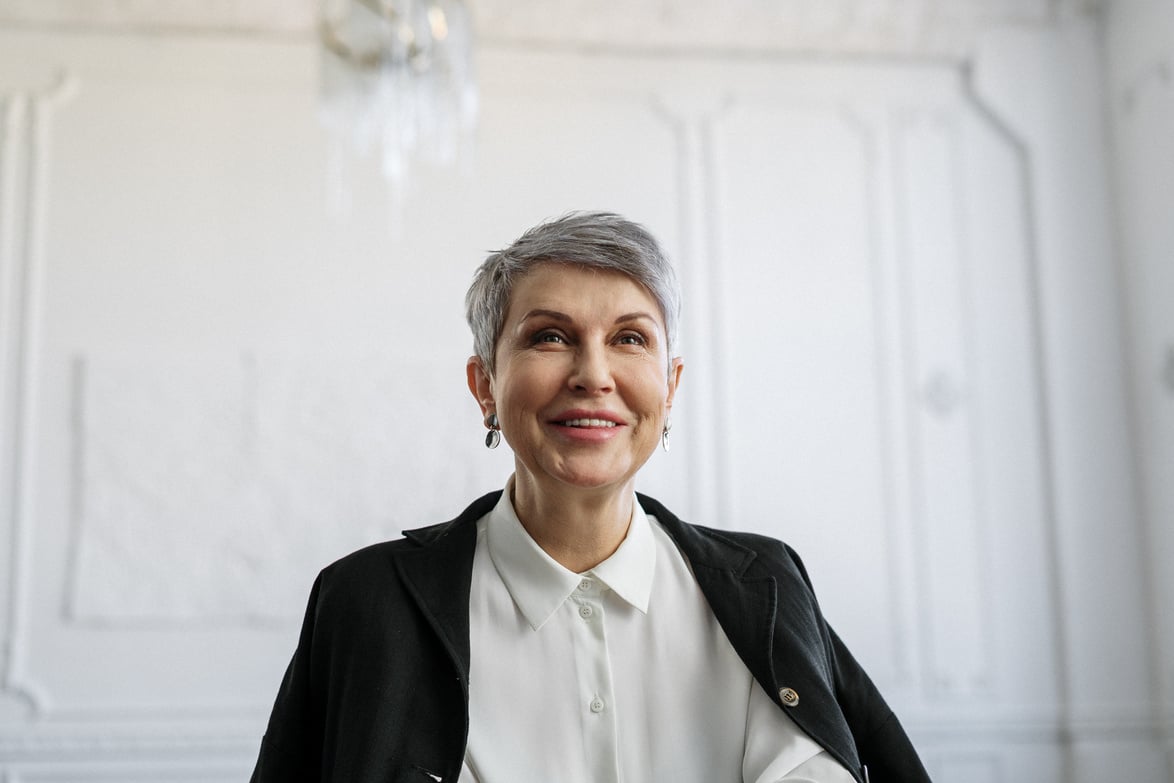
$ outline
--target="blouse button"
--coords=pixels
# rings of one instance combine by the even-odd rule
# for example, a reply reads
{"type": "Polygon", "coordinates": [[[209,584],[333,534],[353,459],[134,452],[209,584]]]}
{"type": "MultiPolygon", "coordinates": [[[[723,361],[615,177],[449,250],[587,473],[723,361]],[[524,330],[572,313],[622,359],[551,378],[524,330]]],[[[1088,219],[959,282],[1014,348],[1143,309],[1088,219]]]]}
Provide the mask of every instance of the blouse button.
{"type": "Polygon", "coordinates": [[[605,706],[603,701],[598,697],[594,697],[591,702],[589,706],[591,711],[597,714],[603,711],[605,706]]]}
{"type": "Polygon", "coordinates": [[[592,585],[592,581],[589,579],[583,579],[579,584],[577,589],[581,592],[587,592],[591,589],[592,585]]]}
{"type": "Polygon", "coordinates": [[[580,616],[584,619],[588,619],[592,617],[594,613],[593,608],[589,605],[583,605],[579,607],[579,612],[580,616]]]}

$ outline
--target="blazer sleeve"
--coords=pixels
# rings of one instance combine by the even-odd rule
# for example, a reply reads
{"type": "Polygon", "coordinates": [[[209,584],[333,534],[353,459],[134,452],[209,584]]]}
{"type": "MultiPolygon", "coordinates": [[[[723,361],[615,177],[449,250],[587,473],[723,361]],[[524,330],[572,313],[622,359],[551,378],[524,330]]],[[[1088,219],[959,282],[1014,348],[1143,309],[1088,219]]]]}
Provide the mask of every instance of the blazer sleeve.
{"type": "MultiPolygon", "coordinates": [[[[861,763],[867,768],[869,783],[930,783],[930,778],[910,740],[896,716],[867,674],[837,634],[820,614],[833,676],[836,697],[853,736],[861,763]]],[[[787,551],[811,590],[811,581],[801,560],[795,551],[787,546],[787,551]]]]}
{"type": "Polygon", "coordinates": [[[323,575],[319,574],[311,591],[297,647],[283,677],[261,746],[251,783],[317,783],[321,776],[321,754],[323,731],[320,697],[315,693],[313,678],[313,643],[323,575]]]}
{"type": "Polygon", "coordinates": [[[870,783],[929,783],[930,778],[904,729],[871,680],[836,633],[829,627],[833,659],[836,694],[853,734],[862,764],[868,769],[870,783]]]}

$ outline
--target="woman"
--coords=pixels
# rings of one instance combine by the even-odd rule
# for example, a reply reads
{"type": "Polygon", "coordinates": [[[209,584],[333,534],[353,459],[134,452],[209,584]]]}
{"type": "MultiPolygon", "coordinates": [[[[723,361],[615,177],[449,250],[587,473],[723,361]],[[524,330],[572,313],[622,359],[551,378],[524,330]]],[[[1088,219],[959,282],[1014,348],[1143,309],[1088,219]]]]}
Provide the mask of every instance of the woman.
{"type": "Polygon", "coordinates": [[[686,525],[659,503],[634,491],[635,476],[659,443],[668,449],[669,417],[684,365],[674,352],[680,298],[671,268],[654,239],[640,226],[608,213],[576,213],[533,228],[505,250],[490,255],[478,271],[465,301],[477,352],[467,363],[467,384],[481,408],[491,449],[504,437],[515,454],[515,472],[503,490],[477,500],[455,519],[355,553],[325,568],[314,585],[298,646],[281,686],[252,781],[559,783],[574,781],[820,781],[929,781],[896,717],[822,617],[799,558],[777,540],[686,525]]]}

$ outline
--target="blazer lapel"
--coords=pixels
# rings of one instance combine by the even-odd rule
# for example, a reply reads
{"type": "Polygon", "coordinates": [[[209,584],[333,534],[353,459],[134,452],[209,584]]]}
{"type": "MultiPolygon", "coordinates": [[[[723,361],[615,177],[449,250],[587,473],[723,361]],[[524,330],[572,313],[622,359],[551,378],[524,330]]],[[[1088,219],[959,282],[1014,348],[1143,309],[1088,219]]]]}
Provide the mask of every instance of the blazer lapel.
{"type": "Polygon", "coordinates": [[[470,661],[469,630],[469,602],[473,559],[476,546],[476,521],[495,506],[502,492],[496,491],[476,500],[456,519],[440,525],[405,532],[404,536],[418,547],[404,551],[396,559],[398,571],[408,591],[452,658],[467,694],[470,661]]]}
{"type": "MultiPolygon", "coordinates": [[[[860,763],[854,741],[836,697],[826,629],[813,596],[793,562],[788,559],[775,560],[735,540],[736,535],[685,524],[655,500],[639,494],[638,499],[645,511],[654,515],[675,540],[691,566],[696,579],[722,629],[749,670],[771,698],[802,729],[855,775],[860,763]],[[789,691],[785,703],[782,691],[789,691]]],[[[782,553],[784,548],[776,542],[770,542],[782,553]]]]}
{"type": "Polygon", "coordinates": [[[772,652],[778,605],[776,581],[771,575],[747,576],[747,569],[757,556],[754,551],[728,539],[703,534],[695,527],[685,524],[658,502],[643,495],[638,495],[639,502],[646,512],[653,514],[674,539],[689,562],[699,586],[727,637],[756,680],[773,691],[777,691],[772,652]]]}

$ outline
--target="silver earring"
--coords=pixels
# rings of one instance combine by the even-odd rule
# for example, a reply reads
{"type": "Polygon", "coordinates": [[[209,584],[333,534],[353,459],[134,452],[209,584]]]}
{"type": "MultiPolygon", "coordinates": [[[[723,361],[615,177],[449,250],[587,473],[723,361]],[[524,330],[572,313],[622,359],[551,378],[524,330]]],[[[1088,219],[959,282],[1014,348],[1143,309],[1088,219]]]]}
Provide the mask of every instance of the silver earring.
{"type": "Polygon", "coordinates": [[[670,443],[669,434],[672,427],[671,420],[666,417],[662,432],[661,443],[662,443],[662,447],[665,452],[669,452],[670,448],[670,443]]]}
{"type": "Polygon", "coordinates": [[[485,446],[490,449],[496,449],[500,443],[501,438],[500,427],[497,415],[493,412],[485,418],[485,425],[490,429],[486,435],[485,440],[485,446]]]}

